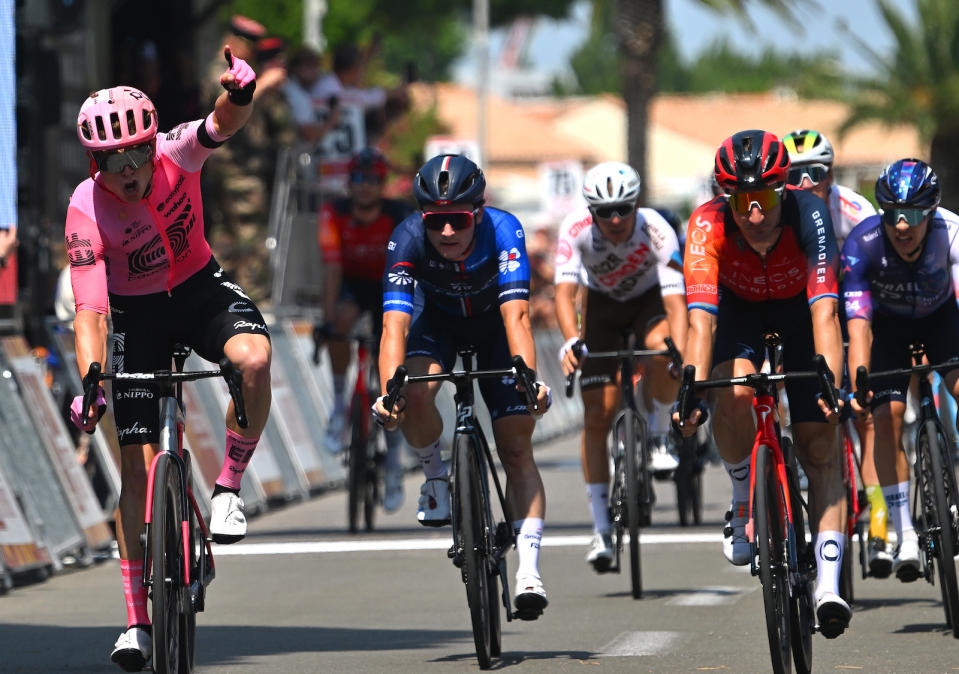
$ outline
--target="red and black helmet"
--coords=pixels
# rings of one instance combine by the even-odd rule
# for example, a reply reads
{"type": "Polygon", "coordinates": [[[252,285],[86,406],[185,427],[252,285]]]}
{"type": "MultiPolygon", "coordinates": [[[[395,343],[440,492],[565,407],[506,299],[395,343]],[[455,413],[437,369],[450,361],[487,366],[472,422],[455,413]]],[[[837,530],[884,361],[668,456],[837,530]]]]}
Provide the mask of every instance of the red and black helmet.
{"type": "Polygon", "coordinates": [[[720,187],[727,193],[761,189],[778,188],[785,184],[790,162],[788,153],[779,137],[771,133],[760,130],[746,130],[737,133],[726,139],[716,152],[714,175],[720,187]]]}
{"type": "Polygon", "coordinates": [[[356,173],[371,174],[376,176],[381,180],[386,178],[389,168],[389,162],[381,152],[375,148],[367,147],[356,153],[351,159],[348,166],[348,172],[351,174],[356,173]]]}

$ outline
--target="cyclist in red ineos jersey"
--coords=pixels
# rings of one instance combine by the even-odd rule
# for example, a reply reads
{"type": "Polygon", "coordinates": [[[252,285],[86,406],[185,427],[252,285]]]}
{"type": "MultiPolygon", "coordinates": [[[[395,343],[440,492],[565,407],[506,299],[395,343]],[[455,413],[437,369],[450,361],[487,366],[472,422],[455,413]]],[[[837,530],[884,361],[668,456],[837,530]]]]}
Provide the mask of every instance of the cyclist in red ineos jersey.
{"type": "MultiPolygon", "coordinates": [[[[324,266],[324,322],[320,330],[326,335],[347,335],[363,312],[370,312],[373,324],[372,333],[375,337],[382,333],[382,279],[387,257],[387,248],[392,232],[413,210],[405,201],[383,198],[383,187],[390,167],[386,159],[377,149],[367,148],[353,156],[348,167],[349,198],[337,199],[324,203],[319,213],[318,240],[324,266]]],[[[333,381],[333,408],[324,441],[329,452],[338,454],[344,447],[344,433],[347,426],[346,371],[350,361],[350,343],[341,339],[329,339],[328,345],[333,381]]],[[[403,437],[397,433],[386,433],[387,451],[383,507],[391,512],[399,508],[403,499],[403,437]]],[[[378,339],[373,350],[378,351],[378,339]]]]}
{"type": "MultiPolygon", "coordinates": [[[[173,344],[188,343],[200,356],[217,363],[225,354],[242,372],[249,427],[239,429],[231,403],[226,419],[226,453],[212,496],[210,530],[216,542],[231,543],[243,538],[247,528],[238,489],[267,418],[270,405],[270,340],[265,321],[254,304],[217,264],[205,239],[200,186],[200,169],[213,150],[242,128],[249,117],[256,76],[247,63],[233,56],[228,45],[223,51],[229,66],[219,79],[226,92],[217,99],[213,112],[204,119],[183,124],[166,133],[158,133],[157,111],[147,96],[133,87],[119,86],[94,92],[80,107],[77,133],[90,158],[91,178],[80,184],[73,193],[67,213],[65,235],[77,312],[75,322],[77,363],[83,374],[92,362],[105,363],[109,312],[113,321],[113,371],[142,372],[170,368],[173,344]]],[[[121,456],[122,487],[116,521],[128,623],[115,645],[111,659],[127,671],[140,671],[153,652],[146,588],[140,584],[147,474],[158,447],[158,415],[152,390],[117,382],[112,392],[121,456]]],[[[87,425],[82,426],[82,395],[74,400],[70,412],[75,424],[90,433],[107,406],[102,388],[87,425]]]]}
{"type": "MultiPolygon", "coordinates": [[[[842,343],[838,313],[838,253],[827,203],[807,190],[784,189],[789,167],[789,155],[778,137],[762,130],[742,131],[725,140],[716,153],[715,177],[728,196],[719,196],[695,209],[689,221],[684,265],[689,321],[684,361],[695,366],[697,379],[736,377],[757,371],[763,360],[763,333],[775,330],[783,337],[785,370],[790,371],[811,370],[814,353],[822,353],[835,376],[842,373],[842,343]]],[[[811,525],[815,532],[817,615],[822,633],[830,639],[844,632],[852,613],[837,589],[845,540],[845,504],[837,429],[838,417],[817,396],[817,384],[809,379],[786,384],[797,454],[809,480],[811,525]]],[[[741,566],[750,563],[750,546],[745,532],[749,506],[750,451],[755,433],[751,388],[720,389],[715,398],[714,438],[734,486],[723,551],[730,562],[741,566]]],[[[682,433],[693,435],[702,409],[694,409],[682,433]]]]}

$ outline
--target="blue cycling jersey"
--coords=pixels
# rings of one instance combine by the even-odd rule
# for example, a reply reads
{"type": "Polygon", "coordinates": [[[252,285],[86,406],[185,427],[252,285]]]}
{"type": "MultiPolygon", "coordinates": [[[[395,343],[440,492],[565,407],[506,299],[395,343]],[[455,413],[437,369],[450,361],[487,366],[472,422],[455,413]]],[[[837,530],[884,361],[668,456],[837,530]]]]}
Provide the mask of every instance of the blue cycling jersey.
{"type": "Polygon", "coordinates": [[[843,247],[842,254],[842,290],[848,319],[859,318],[872,320],[874,310],[892,316],[906,318],[920,318],[930,315],[947,301],[956,296],[956,282],[959,275],[959,216],[940,207],[930,222],[922,252],[915,262],[906,262],[896,252],[889,241],[879,216],[872,216],[863,221],[852,230],[843,247]]]}
{"type": "Polygon", "coordinates": [[[482,219],[475,224],[475,245],[466,260],[453,262],[445,259],[428,243],[420,212],[410,215],[396,227],[389,242],[383,280],[384,295],[383,310],[413,313],[414,301],[414,282],[430,306],[459,317],[468,317],[491,311],[510,300],[529,300],[530,271],[522,225],[511,213],[486,206],[482,219]]]}

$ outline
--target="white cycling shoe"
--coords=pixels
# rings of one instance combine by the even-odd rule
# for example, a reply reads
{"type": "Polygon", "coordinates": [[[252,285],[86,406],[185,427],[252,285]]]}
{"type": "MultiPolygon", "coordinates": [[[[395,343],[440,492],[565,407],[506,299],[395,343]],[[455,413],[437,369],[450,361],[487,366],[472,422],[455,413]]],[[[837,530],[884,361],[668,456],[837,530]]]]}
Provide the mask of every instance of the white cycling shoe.
{"type": "Polygon", "coordinates": [[[594,570],[598,573],[606,573],[611,567],[613,555],[612,542],[612,538],[610,533],[596,533],[593,537],[591,547],[586,557],[586,561],[593,566],[594,570]]]}
{"type": "Polygon", "coordinates": [[[421,493],[418,504],[417,520],[424,526],[437,527],[450,524],[450,501],[448,477],[426,479],[421,488],[421,493]]]}
{"type": "Polygon", "coordinates": [[[119,637],[116,642],[111,657],[112,661],[128,672],[137,672],[143,669],[152,656],[152,635],[148,629],[138,626],[133,626],[127,628],[119,637]]]}
{"type": "Polygon", "coordinates": [[[918,541],[914,538],[907,538],[901,542],[895,556],[892,569],[898,579],[902,582],[913,582],[921,576],[918,541]]]}
{"type": "Polygon", "coordinates": [[[214,542],[221,544],[229,544],[237,542],[245,537],[247,530],[247,522],[243,511],[244,507],[243,501],[238,495],[227,490],[212,497],[211,502],[211,512],[210,531],[214,542]]]}
{"type": "Polygon", "coordinates": [[[743,566],[750,563],[751,549],[745,530],[748,520],[749,502],[733,502],[729,511],[726,512],[725,517],[727,524],[724,529],[723,552],[728,561],[734,565],[743,566]]]}
{"type": "Polygon", "coordinates": [[[541,579],[537,576],[526,576],[516,578],[516,591],[514,601],[516,608],[516,617],[522,620],[535,620],[541,615],[548,604],[546,593],[541,579]]]}
{"type": "Polygon", "coordinates": [[[846,602],[839,596],[831,592],[825,592],[816,602],[816,614],[820,631],[827,639],[833,639],[841,635],[848,626],[852,616],[852,611],[846,602]]]}

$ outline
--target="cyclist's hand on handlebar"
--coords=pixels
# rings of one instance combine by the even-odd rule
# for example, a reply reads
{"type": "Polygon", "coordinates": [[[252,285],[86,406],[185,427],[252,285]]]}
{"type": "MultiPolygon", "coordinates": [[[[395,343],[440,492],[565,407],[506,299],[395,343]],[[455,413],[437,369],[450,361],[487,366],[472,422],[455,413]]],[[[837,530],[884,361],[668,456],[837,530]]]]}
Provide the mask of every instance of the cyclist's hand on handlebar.
{"type": "Polygon", "coordinates": [[[86,426],[83,423],[83,395],[76,396],[71,403],[70,416],[72,423],[79,429],[84,431],[90,435],[94,432],[96,425],[107,409],[107,403],[104,391],[102,387],[98,387],[95,408],[91,407],[86,426]]]}
{"type": "Polygon", "coordinates": [[[838,414],[831,408],[823,398],[821,393],[817,395],[817,404],[824,415],[827,422],[834,425],[839,423],[845,401],[844,400],[844,396],[837,390],[836,396],[839,409],[838,414]]]}
{"type": "Polygon", "coordinates": [[[552,396],[550,387],[543,382],[537,380],[535,383],[537,387],[537,410],[533,411],[532,406],[527,406],[530,413],[536,416],[542,416],[550,407],[552,403],[552,396]]]}
{"type": "Polygon", "coordinates": [[[578,337],[573,337],[566,341],[559,351],[558,357],[563,369],[565,375],[572,374],[581,364],[588,354],[588,350],[585,343],[578,337]]]}
{"type": "Polygon", "coordinates": [[[693,401],[692,409],[688,417],[684,420],[680,419],[679,405],[678,401],[673,404],[671,411],[671,422],[674,429],[686,438],[691,437],[695,435],[699,426],[706,422],[709,416],[708,407],[705,401],[696,397],[693,401]]]}
{"type": "Polygon", "coordinates": [[[374,420],[387,431],[391,431],[396,430],[403,419],[405,407],[405,400],[402,396],[398,397],[392,411],[388,411],[383,403],[388,396],[384,395],[377,398],[371,408],[371,412],[374,420]]]}
{"type": "Polygon", "coordinates": [[[859,404],[859,402],[854,393],[850,393],[849,398],[850,410],[860,419],[867,419],[871,412],[871,409],[868,403],[872,402],[873,395],[872,391],[866,391],[866,399],[867,405],[864,407],[859,404]]]}

